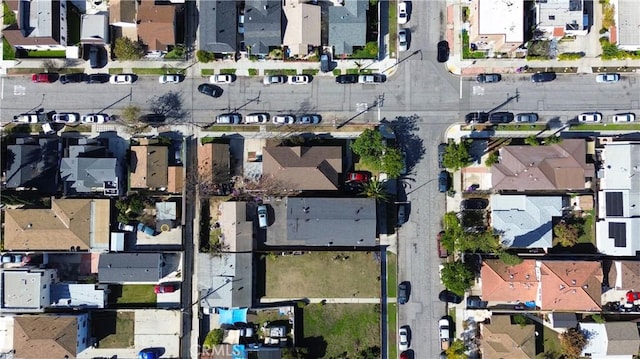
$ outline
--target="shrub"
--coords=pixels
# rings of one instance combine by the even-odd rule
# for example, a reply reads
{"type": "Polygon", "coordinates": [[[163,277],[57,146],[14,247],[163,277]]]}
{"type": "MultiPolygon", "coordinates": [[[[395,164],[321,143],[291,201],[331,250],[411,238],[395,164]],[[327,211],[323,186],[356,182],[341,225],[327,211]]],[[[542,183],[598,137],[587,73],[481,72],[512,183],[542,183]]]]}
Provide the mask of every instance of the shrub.
{"type": "Polygon", "coordinates": [[[115,42],[114,55],[121,61],[126,61],[137,60],[141,59],[144,55],[144,51],[139,41],[132,41],[131,39],[124,37],[119,37],[115,42]]]}
{"type": "Polygon", "coordinates": [[[485,166],[490,167],[499,162],[499,156],[497,152],[498,151],[493,151],[492,153],[488,155],[487,159],[485,161],[485,166]]]}
{"type": "Polygon", "coordinates": [[[332,71],[334,76],[338,76],[342,74],[342,71],[341,70],[336,68],[337,69],[335,69],[332,71]]]}
{"type": "Polygon", "coordinates": [[[468,33],[465,29],[462,32],[463,59],[479,59],[486,58],[486,54],[484,52],[480,51],[472,51],[470,48],[470,42],[468,33]]]}
{"type": "Polygon", "coordinates": [[[248,70],[249,76],[254,76],[258,75],[258,70],[253,68],[249,68],[248,70]]]}
{"type": "Polygon", "coordinates": [[[586,55],[582,52],[574,52],[572,53],[562,53],[558,55],[558,60],[576,60],[581,58],[585,56],[586,55]]]}
{"type": "Polygon", "coordinates": [[[539,141],[536,135],[531,135],[527,137],[526,137],[524,141],[527,144],[531,146],[537,146],[539,145],[539,141]]]}
{"type": "Polygon", "coordinates": [[[514,254],[512,254],[508,252],[503,252],[499,254],[499,258],[504,264],[514,266],[512,265],[517,265],[523,262],[522,258],[514,254]]]}
{"type": "Polygon", "coordinates": [[[206,63],[210,62],[216,59],[214,53],[203,50],[198,50],[196,53],[196,57],[199,62],[206,63]]]}
{"type": "Polygon", "coordinates": [[[354,52],[351,57],[353,59],[376,59],[378,56],[378,46],[377,42],[374,41],[366,43],[365,47],[354,52]]]}
{"type": "Polygon", "coordinates": [[[212,348],[216,345],[222,344],[222,342],[224,334],[224,330],[219,328],[218,328],[209,332],[206,337],[204,341],[203,346],[206,348],[212,348]]]}

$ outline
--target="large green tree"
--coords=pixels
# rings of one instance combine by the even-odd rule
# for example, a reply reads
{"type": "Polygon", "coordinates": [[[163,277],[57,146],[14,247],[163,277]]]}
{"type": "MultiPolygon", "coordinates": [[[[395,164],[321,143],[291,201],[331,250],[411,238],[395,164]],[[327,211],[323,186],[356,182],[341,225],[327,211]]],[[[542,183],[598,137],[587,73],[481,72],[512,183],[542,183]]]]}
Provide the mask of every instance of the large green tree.
{"type": "Polygon", "coordinates": [[[441,278],[442,282],[447,289],[459,295],[464,295],[465,291],[471,287],[475,279],[475,274],[468,268],[466,264],[460,261],[445,263],[441,272],[441,278]]]}
{"type": "Polygon", "coordinates": [[[385,152],[386,146],[385,142],[380,132],[374,129],[366,129],[351,143],[351,148],[354,153],[359,156],[361,161],[366,164],[379,164],[384,152],[385,152]]]}
{"type": "Polygon", "coordinates": [[[446,168],[454,170],[454,171],[467,166],[471,163],[471,157],[469,154],[469,144],[466,140],[459,143],[451,142],[447,145],[447,147],[443,157],[443,164],[446,168]]]}
{"type": "Polygon", "coordinates": [[[116,39],[115,43],[114,52],[116,57],[121,61],[128,61],[141,59],[144,55],[144,51],[141,45],[138,41],[133,41],[126,37],[121,37],[116,39]]]}
{"type": "Polygon", "coordinates": [[[386,173],[389,178],[396,178],[400,176],[405,165],[403,157],[401,151],[395,148],[388,147],[382,157],[380,165],[382,171],[386,173]]]}
{"type": "Polygon", "coordinates": [[[580,235],[579,230],[575,224],[569,223],[562,221],[555,225],[553,229],[555,236],[555,242],[563,247],[571,247],[575,245],[578,241],[580,235]]]}

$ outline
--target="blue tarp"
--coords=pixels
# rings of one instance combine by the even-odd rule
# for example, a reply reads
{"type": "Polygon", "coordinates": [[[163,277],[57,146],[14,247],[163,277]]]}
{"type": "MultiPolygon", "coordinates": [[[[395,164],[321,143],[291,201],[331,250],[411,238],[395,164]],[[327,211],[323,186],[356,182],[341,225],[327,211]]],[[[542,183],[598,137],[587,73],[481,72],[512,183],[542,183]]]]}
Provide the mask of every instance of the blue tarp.
{"type": "Polygon", "coordinates": [[[247,323],[247,316],[248,308],[238,308],[236,309],[218,309],[219,319],[219,325],[227,324],[229,325],[233,325],[236,323],[247,323]]]}

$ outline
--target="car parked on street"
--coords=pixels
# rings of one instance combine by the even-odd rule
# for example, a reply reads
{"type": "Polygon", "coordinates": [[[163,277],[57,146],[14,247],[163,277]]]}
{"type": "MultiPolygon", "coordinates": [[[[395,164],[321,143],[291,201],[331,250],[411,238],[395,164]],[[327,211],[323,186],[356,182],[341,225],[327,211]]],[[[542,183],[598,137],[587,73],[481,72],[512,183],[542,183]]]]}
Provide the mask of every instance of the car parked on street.
{"type": "Polygon", "coordinates": [[[330,54],[326,52],[320,56],[320,67],[321,71],[325,73],[331,71],[331,61],[330,54]]]}
{"type": "Polygon", "coordinates": [[[213,75],[209,77],[209,79],[210,83],[215,84],[229,84],[235,82],[237,77],[233,74],[216,74],[218,75],[213,75]]]}
{"type": "Polygon", "coordinates": [[[613,122],[634,122],[635,120],[635,114],[633,113],[621,113],[613,116],[613,122]]]}
{"type": "Polygon", "coordinates": [[[100,83],[106,83],[110,81],[110,75],[106,73],[99,73],[95,74],[90,74],[86,77],[85,82],[89,84],[100,83]]]}
{"type": "Polygon", "coordinates": [[[398,285],[398,303],[402,305],[407,303],[410,297],[410,283],[406,281],[402,282],[398,285]]]}
{"type": "Polygon", "coordinates": [[[203,84],[199,85],[197,89],[201,93],[212,97],[217,98],[221,96],[223,92],[222,88],[219,87],[215,85],[203,83],[203,84]]]}
{"type": "Polygon", "coordinates": [[[445,143],[440,143],[438,146],[437,152],[438,154],[438,167],[440,168],[444,168],[444,156],[446,152],[447,148],[447,144],[445,143]]]}
{"type": "Polygon", "coordinates": [[[515,116],[515,122],[524,122],[533,123],[538,121],[538,115],[535,113],[520,113],[515,116]]]}
{"type": "Polygon", "coordinates": [[[358,83],[365,84],[373,84],[384,83],[386,80],[386,75],[380,74],[366,74],[362,75],[359,75],[358,79],[358,83]]]}
{"type": "Polygon", "coordinates": [[[83,115],[81,118],[81,122],[87,124],[91,124],[96,123],[96,124],[108,122],[110,118],[108,115],[100,113],[93,113],[95,114],[91,114],[83,115]]]}
{"type": "Polygon", "coordinates": [[[216,123],[219,124],[240,124],[242,121],[242,117],[240,114],[236,113],[225,113],[217,116],[216,117],[216,123]]]}
{"type": "Polygon", "coordinates": [[[556,73],[554,72],[540,72],[533,74],[531,77],[531,81],[535,83],[549,82],[555,80],[556,78],[556,73]]]}
{"type": "Polygon", "coordinates": [[[287,76],[281,75],[268,75],[264,77],[263,82],[264,85],[281,84],[283,84],[287,82],[287,76]]]}
{"type": "Polygon", "coordinates": [[[492,73],[481,73],[476,76],[476,81],[480,83],[493,83],[501,81],[501,76],[500,74],[492,73]]]}
{"type": "Polygon", "coordinates": [[[457,304],[461,303],[463,299],[462,297],[448,290],[444,290],[440,292],[438,297],[440,301],[445,302],[457,304]]]}
{"type": "Polygon", "coordinates": [[[597,112],[586,112],[581,114],[580,113],[577,118],[579,122],[601,122],[602,120],[602,114],[601,114],[597,112]]]}
{"type": "Polygon", "coordinates": [[[439,258],[447,258],[449,254],[448,253],[447,249],[442,245],[442,237],[445,233],[445,231],[441,231],[437,234],[436,239],[438,252],[439,258]]]}
{"type": "Polygon", "coordinates": [[[64,123],[73,123],[78,122],[79,117],[78,114],[74,113],[56,113],[52,115],[52,120],[53,122],[64,123]]]}
{"type": "Polygon", "coordinates": [[[161,84],[176,84],[181,82],[185,79],[184,75],[176,74],[167,74],[159,76],[158,81],[161,84]]]}
{"type": "Polygon", "coordinates": [[[280,124],[293,124],[297,121],[296,120],[295,116],[291,115],[277,115],[272,117],[272,123],[277,125],[280,124]]]}
{"type": "Polygon", "coordinates": [[[485,112],[481,112],[477,111],[478,112],[474,112],[468,113],[465,117],[465,124],[483,123],[487,122],[489,119],[489,114],[485,112]]]}
{"type": "Polygon", "coordinates": [[[410,345],[409,327],[407,326],[403,326],[401,327],[400,327],[398,332],[399,340],[398,342],[400,351],[401,350],[405,350],[409,349],[410,345]]]}
{"type": "Polygon", "coordinates": [[[83,73],[72,73],[70,74],[64,74],[60,76],[59,81],[62,84],[74,83],[78,83],[86,81],[86,79],[87,75],[83,73]]]}
{"type": "Polygon", "coordinates": [[[271,116],[267,113],[250,113],[249,115],[245,116],[245,121],[243,121],[247,124],[252,123],[268,123],[271,116]]]}
{"type": "Polygon", "coordinates": [[[54,82],[56,74],[50,73],[38,73],[32,75],[32,82],[37,83],[50,83],[54,82]]]}
{"type": "Polygon", "coordinates": [[[450,53],[448,41],[444,40],[437,43],[437,61],[441,63],[447,62],[449,58],[449,51],[450,53]]]}
{"type": "Polygon", "coordinates": [[[514,119],[514,114],[510,112],[494,112],[489,114],[489,122],[492,123],[496,124],[505,123],[509,123],[513,121],[514,119]]]}
{"type": "Polygon", "coordinates": [[[439,173],[438,182],[438,186],[439,192],[444,193],[448,191],[450,185],[449,182],[449,173],[445,170],[444,170],[439,173]]]}
{"type": "Polygon", "coordinates": [[[618,82],[621,78],[619,74],[615,73],[606,73],[602,74],[598,74],[596,77],[596,82],[599,83],[613,83],[618,82]]]}
{"type": "Polygon", "coordinates": [[[37,114],[21,114],[19,115],[14,117],[15,122],[26,123],[38,123],[41,117],[37,114]]]}
{"type": "Polygon", "coordinates": [[[312,79],[312,77],[308,75],[300,74],[296,75],[290,76],[288,78],[288,83],[291,84],[295,85],[302,84],[307,84],[311,83],[312,79]]]}
{"type": "Polygon", "coordinates": [[[409,30],[407,29],[400,29],[398,32],[398,51],[401,52],[407,51],[409,46],[408,39],[408,34],[409,30]]]}
{"type": "Polygon", "coordinates": [[[336,82],[340,84],[353,84],[358,83],[358,75],[352,74],[347,74],[345,75],[340,75],[336,77],[336,82]]]}
{"type": "Polygon", "coordinates": [[[490,202],[486,199],[480,198],[468,198],[470,199],[465,199],[461,201],[460,205],[460,209],[463,210],[483,210],[487,208],[490,202]]]}
{"type": "Polygon", "coordinates": [[[306,114],[298,117],[298,123],[301,124],[316,124],[320,123],[321,119],[321,115],[311,114],[306,114]]]}
{"type": "Polygon", "coordinates": [[[109,82],[112,84],[132,84],[134,80],[133,76],[129,74],[120,74],[116,75],[111,75],[109,82]]]}
{"type": "Polygon", "coordinates": [[[440,319],[438,323],[439,337],[441,345],[441,350],[445,350],[449,348],[449,344],[451,339],[450,322],[448,317],[445,316],[440,319]]]}
{"type": "Polygon", "coordinates": [[[405,24],[408,22],[409,16],[407,8],[407,3],[401,0],[398,4],[398,18],[397,23],[403,25],[401,24],[405,24]]]}

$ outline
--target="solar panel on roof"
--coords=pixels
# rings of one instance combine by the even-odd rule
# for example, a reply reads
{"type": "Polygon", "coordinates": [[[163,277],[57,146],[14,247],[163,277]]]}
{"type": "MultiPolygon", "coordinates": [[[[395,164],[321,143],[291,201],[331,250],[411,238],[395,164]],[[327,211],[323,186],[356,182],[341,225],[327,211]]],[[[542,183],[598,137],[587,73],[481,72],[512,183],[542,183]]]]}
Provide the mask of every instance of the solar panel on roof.
{"type": "Polygon", "coordinates": [[[605,192],[606,216],[617,216],[619,217],[623,216],[623,197],[622,192],[605,192]]]}
{"type": "Polygon", "coordinates": [[[626,247],[626,223],[617,223],[609,222],[609,238],[614,238],[614,247],[626,247]]]}

